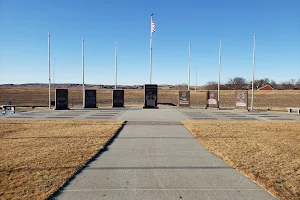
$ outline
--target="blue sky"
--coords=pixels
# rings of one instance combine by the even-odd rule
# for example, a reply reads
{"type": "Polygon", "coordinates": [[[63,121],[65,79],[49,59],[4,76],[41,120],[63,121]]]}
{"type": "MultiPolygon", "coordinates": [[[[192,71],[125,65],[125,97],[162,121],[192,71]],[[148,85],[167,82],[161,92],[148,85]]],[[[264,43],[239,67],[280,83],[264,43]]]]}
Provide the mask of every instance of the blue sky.
{"type": "Polygon", "coordinates": [[[238,76],[251,80],[253,39],[253,35],[257,34],[256,69],[255,74],[256,78],[266,78],[281,81],[300,78],[300,0],[254,0],[250,1],[228,0],[201,1],[197,0],[154,0],[150,1],[134,0],[71,0],[53,0],[49,1],[35,0],[0,0],[0,67],[1,73],[0,84],[9,83],[48,82],[47,33],[51,31],[51,64],[56,57],[55,70],[55,82],[62,83],[81,83],[81,37],[85,37],[85,83],[90,84],[114,84],[114,42],[118,42],[119,49],[118,64],[118,84],[140,84],[149,83],[149,51],[150,15],[153,11],[156,30],[153,36],[153,83],[162,84],[176,84],[188,82],[188,42],[191,41],[191,84],[195,84],[195,71],[198,67],[198,84],[203,84],[209,81],[217,81],[219,39],[223,42],[222,58],[221,82],[226,82],[230,78],[238,76]]]}

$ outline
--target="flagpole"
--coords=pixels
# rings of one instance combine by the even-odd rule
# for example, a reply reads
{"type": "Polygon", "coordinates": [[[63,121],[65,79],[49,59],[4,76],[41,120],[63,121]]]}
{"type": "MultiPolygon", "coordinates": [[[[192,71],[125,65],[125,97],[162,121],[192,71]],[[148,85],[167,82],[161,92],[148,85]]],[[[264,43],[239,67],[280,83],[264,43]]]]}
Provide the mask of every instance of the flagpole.
{"type": "Polygon", "coordinates": [[[116,42],[115,47],[115,91],[117,88],[117,54],[118,46],[116,42]]]}
{"type": "Polygon", "coordinates": [[[84,37],[82,37],[82,82],[83,96],[83,109],[85,106],[85,91],[84,76],[84,37]]]}
{"type": "Polygon", "coordinates": [[[254,41],[253,52],[253,56],[252,71],[252,90],[251,105],[251,110],[253,110],[254,98],[254,77],[255,63],[255,59],[256,43],[256,35],[254,35],[254,41]]]}
{"type": "Polygon", "coordinates": [[[51,78],[50,63],[50,32],[48,32],[48,71],[49,75],[48,73],[49,77],[49,109],[51,109],[51,78]]]}
{"type": "Polygon", "coordinates": [[[218,75],[218,107],[220,107],[220,78],[221,64],[221,60],[222,46],[222,41],[220,40],[219,55],[219,60],[218,75]]]}
{"type": "Polygon", "coordinates": [[[150,84],[152,84],[152,25],[153,17],[153,13],[151,14],[150,27],[150,84]]]}
{"type": "Polygon", "coordinates": [[[196,79],[195,92],[197,91],[197,67],[196,70],[196,79]]]}
{"type": "Polygon", "coordinates": [[[190,56],[191,46],[191,42],[189,42],[189,51],[188,55],[189,53],[188,57],[189,55],[188,60],[188,90],[190,90],[190,56]]]}
{"type": "Polygon", "coordinates": [[[53,89],[55,92],[55,77],[54,79],[55,75],[54,72],[55,68],[55,64],[56,58],[54,58],[53,67],[53,81],[52,79],[53,83],[53,89]]]}

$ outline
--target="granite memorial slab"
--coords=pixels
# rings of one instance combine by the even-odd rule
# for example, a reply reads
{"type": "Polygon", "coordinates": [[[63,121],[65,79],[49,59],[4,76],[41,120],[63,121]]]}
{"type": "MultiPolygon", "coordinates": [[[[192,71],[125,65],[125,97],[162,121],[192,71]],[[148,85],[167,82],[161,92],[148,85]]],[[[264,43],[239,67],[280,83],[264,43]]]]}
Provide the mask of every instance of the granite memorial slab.
{"type": "Polygon", "coordinates": [[[218,91],[207,91],[206,100],[206,107],[209,108],[219,108],[219,102],[218,95],[218,91]]]}
{"type": "Polygon", "coordinates": [[[158,89],[158,88],[157,84],[145,84],[144,89],[144,108],[158,108],[157,105],[158,89]]]}
{"type": "Polygon", "coordinates": [[[113,90],[112,106],[113,107],[124,107],[124,90],[113,90]]]}
{"type": "Polygon", "coordinates": [[[96,105],[96,90],[85,90],[85,104],[84,108],[97,108],[96,105]]]}
{"type": "Polygon", "coordinates": [[[236,99],[236,103],[235,108],[238,109],[243,109],[248,110],[248,91],[236,91],[235,93],[236,99]]]}
{"type": "Polygon", "coordinates": [[[190,107],[190,91],[179,91],[179,100],[178,98],[179,104],[178,102],[179,107],[190,107]]]}
{"type": "Polygon", "coordinates": [[[60,110],[69,109],[68,106],[68,89],[55,89],[55,110],[60,110]]]}

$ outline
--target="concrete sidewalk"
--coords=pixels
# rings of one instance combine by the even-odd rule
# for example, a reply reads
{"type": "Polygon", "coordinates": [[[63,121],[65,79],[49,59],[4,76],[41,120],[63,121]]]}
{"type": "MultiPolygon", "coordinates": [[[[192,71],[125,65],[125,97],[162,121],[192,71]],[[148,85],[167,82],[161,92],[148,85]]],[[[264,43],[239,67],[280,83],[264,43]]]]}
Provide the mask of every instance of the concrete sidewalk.
{"type": "Polygon", "coordinates": [[[131,200],[135,199],[139,200],[158,199],[233,199],[239,200],[244,199],[275,199],[271,195],[249,179],[232,168],[219,158],[209,152],[181,125],[154,125],[139,125],[138,123],[134,125],[126,125],[115,140],[100,156],[77,175],[54,199],[88,199],[131,200]]]}

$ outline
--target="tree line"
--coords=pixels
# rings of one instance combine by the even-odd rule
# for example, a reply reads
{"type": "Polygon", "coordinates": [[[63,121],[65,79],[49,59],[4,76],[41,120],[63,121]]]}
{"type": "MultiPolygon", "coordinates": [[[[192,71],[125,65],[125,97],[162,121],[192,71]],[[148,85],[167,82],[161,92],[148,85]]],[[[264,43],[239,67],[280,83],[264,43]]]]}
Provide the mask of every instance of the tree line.
{"type": "MultiPolygon", "coordinates": [[[[269,80],[268,78],[264,78],[264,79],[255,80],[254,83],[254,89],[258,89],[266,85],[270,85],[273,89],[280,90],[300,90],[300,78],[297,82],[295,79],[291,79],[291,80],[278,83],[277,82],[273,80],[269,80]]],[[[228,82],[220,85],[220,89],[225,90],[248,90],[252,89],[252,81],[248,81],[244,78],[240,77],[236,77],[234,78],[230,78],[228,82]]],[[[207,82],[207,84],[201,87],[201,89],[208,90],[217,90],[218,88],[218,83],[213,81],[209,81],[211,82],[207,82]]]]}
{"type": "MultiPolygon", "coordinates": [[[[291,79],[291,80],[278,83],[276,81],[268,79],[269,78],[265,78],[263,79],[259,79],[254,81],[254,89],[256,90],[266,85],[270,85],[273,89],[278,90],[300,90],[300,78],[297,82],[295,79],[291,79]]],[[[252,88],[252,81],[248,81],[244,78],[240,77],[234,77],[236,78],[231,78],[225,83],[221,83],[220,88],[222,90],[251,90],[252,88]]],[[[215,81],[210,81],[205,84],[205,85],[196,87],[197,90],[217,90],[218,88],[218,83],[215,81]]],[[[182,90],[186,90],[187,89],[187,85],[188,84],[185,83],[177,85],[171,86],[170,85],[170,89],[182,90]]],[[[192,90],[196,89],[194,85],[189,88],[192,90]]]]}

